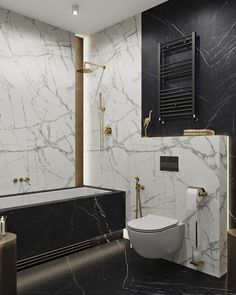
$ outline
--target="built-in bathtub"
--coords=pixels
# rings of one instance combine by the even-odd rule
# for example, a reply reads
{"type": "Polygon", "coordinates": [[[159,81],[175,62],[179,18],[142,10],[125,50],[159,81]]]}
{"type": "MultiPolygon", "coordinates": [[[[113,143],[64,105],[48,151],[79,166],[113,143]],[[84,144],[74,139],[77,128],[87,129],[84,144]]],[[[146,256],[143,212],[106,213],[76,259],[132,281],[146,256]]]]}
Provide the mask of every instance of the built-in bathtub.
{"type": "Polygon", "coordinates": [[[37,192],[2,196],[0,198],[0,215],[7,216],[7,230],[17,234],[18,269],[21,269],[81,250],[122,237],[122,230],[125,226],[125,192],[121,191],[84,186],[85,187],[78,187],[37,192]]]}
{"type": "Polygon", "coordinates": [[[37,205],[41,204],[65,201],[77,198],[84,198],[94,196],[109,194],[115,191],[111,190],[94,187],[86,186],[78,187],[58,189],[48,190],[47,191],[31,192],[16,194],[6,195],[0,196],[0,213],[4,209],[24,207],[37,205]]]}

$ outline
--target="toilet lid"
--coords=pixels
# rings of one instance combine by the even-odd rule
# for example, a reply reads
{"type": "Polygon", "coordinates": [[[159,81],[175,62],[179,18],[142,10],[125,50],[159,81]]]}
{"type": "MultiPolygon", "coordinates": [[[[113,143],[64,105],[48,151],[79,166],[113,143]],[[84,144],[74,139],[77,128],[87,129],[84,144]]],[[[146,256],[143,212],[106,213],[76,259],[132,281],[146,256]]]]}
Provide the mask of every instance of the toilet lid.
{"type": "Polygon", "coordinates": [[[129,221],[127,224],[127,227],[135,231],[146,232],[157,232],[162,231],[169,228],[176,226],[179,222],[179,220],[155,215],[148,215],[145,217],[129,221]]]}

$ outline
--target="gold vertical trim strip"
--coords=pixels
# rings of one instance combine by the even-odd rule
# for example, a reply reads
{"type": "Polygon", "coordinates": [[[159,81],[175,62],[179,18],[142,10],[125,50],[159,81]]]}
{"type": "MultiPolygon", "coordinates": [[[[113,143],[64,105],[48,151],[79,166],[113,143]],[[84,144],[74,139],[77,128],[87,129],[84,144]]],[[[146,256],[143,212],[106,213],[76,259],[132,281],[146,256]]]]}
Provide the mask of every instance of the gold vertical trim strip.
{"type": "Polygon", "coordinates": [[[83,39],[75,36],[75,186],[79,186],[83,185],[83,74],[76,71],[83,67],[83,39]]]}

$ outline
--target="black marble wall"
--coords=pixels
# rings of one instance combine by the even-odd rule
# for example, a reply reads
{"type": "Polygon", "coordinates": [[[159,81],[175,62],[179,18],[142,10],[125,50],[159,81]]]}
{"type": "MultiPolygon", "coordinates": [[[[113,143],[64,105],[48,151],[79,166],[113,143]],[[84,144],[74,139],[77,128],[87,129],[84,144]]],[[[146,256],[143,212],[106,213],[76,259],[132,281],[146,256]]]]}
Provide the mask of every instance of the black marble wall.
{"type": "Polygon", "coordinates": [[[91,196],[84,198],[76,198],[72,200],[66,200],[54,203],[39,205],[35,205],[31,207],[20,208],[7,211],[1,210],[1,214],[7,216],[7,230],[17,234],[17,248],[18,260],[20,260],[81,242],[85,241],[123,229],[125,226],[125,192],[114,191],[108,194],[91,196]]]}
{"type": "Polygon", "coordinates": [[[217,135],[231,135],[231,141],[231,226],[236,227],[236,121],[236,20],[236,0],[169,0],[168,2],[147,11],[142,14],[142,122],[148,115],[149,110],[153,110],[153,117],[148,130],[148,136],[166,136],[183,135],[183,130],[187,128],[206,128],[215,130],[217,135]],[[197,58],[197,116],[200,120],[196,123],[191,119],[169,121],[162,125],[158,122],[157,105],[157,46],[158,42],[167,42],[191,34],[194,30],[198,35],[197,58]]]}

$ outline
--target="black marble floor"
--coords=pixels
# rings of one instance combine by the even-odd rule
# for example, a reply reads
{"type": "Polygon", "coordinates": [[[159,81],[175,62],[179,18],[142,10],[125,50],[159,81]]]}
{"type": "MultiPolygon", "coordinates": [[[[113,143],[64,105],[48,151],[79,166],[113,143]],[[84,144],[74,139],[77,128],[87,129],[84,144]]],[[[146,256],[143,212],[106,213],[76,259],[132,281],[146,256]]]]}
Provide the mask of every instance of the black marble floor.
{"type": "Polygon", "coordinates": [[[226,278],[220,279],[215,278],[160,259],[156,260],[150,260],[139,257],[133,250],[129,248],[129,243],[125,240],[119,240],[65,257],[56,260],[18,273],[18,295],[105,295],[163,295],[168,294],[175,295],[182,294],[186,295],[191,294],[198,294],[202,295],[214,294],[218,295],[225,294],[236,294],[236,293],[227,288],[226,278]]]}

